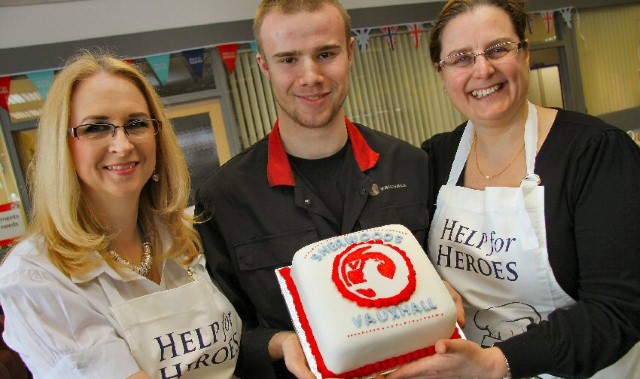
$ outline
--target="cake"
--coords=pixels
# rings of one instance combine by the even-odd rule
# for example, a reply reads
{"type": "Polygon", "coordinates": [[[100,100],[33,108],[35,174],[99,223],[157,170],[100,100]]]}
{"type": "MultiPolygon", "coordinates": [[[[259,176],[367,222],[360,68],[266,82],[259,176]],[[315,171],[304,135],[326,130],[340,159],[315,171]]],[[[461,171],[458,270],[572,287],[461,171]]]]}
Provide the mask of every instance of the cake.
{"type": "Polygon", "coordinates": [[[327,239],[308,245],[295,253],[291,266],[276,270],[277,277],[310,368],[319,378],[334,377],[349,378],[365,376],[388,371],[397,366],[434,353],[434,342],[444,338],[460,338],[461,332],[456,325],[456,305],[418,242],[410,231],[402,225],[387,225],[327,239]]]}

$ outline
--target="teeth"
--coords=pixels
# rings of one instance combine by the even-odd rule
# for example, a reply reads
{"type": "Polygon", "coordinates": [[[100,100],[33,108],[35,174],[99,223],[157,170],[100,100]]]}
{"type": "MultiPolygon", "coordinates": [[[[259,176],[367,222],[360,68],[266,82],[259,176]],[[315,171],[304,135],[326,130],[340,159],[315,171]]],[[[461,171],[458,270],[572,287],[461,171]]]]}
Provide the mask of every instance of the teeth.
{"type": "Polygon", "coordinates": [[[500,84],[499,84],[492,87],[485,89],[472,91],[472,96],[476,97],[477,98],[483,98],[492,94],[499,90],[501,86],[500,84]]]}
{"type": "Polygon", "coordinates": [[[124,170],[132,168],[135,166],[135,163],[131,163],[131,164],[124,165],[120,165],[106,166],[106,169],[109,170],[124,170]]]}

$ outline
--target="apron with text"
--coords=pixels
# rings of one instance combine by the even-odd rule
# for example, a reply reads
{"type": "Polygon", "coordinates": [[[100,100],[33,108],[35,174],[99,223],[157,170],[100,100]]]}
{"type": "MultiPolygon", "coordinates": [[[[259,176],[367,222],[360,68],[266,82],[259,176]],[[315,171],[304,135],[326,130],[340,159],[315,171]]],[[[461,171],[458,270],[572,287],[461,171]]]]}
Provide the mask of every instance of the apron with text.
{"type": "MultiPolygon", "coordinates": [[[[455,284],[454,288],[463,295],[466,320],[464,332],[468,339],[486,347],[526,331],[528,325],[546,320],[550,312],[558,308],[568,308],[576,302],[564,292],[555,279],[548,260],[544,210],[544,187],[539,184],[539,179],[534,173],[537,144],[537,110],[533,104],[529,103],[528,117],[525,126],[525,147],[527,175],[518,188],[504,187],[486,187],[484,191],[456,186],[470,152],[474,133],[472,121],[468,121],[458,148],[447,183],[440,190],[429,236],[429,257],[443,279],[455,284]]],[[[616,363],[596,373],[592,378],[631,378],[640,374],[640,342],[616,363]]],[[[555,378],[546,373],[539,378],[555,378]]]]}
{"type": "Polygon", "coordinates": [[[202,379],[227,379],[232,378],[238,356],[241,330],[241,321],[232,305],[208,278],[208,274],[202,265],[196,263],[184,273],[191,278],[189,282],[181,286],[126,301],[110,286],[103,286],[112,304],[111,311],[114,317],[124,331],[124,336],[138,365],[149,377],[163,379],[175,378],[202,379]]]}

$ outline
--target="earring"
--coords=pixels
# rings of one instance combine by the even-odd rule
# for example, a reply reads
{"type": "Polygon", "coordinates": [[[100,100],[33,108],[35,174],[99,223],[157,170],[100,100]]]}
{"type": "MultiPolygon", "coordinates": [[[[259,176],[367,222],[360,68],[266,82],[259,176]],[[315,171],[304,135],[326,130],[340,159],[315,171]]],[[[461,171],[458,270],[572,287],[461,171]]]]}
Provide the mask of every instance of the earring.
{"type": "Polygon", "coordinates": [[[445,88],[443,88],[443,92],[446,93],[447,93],[447,89],[445,88]]]}
{"type": "Polygon", "coordinates": [[[151,178],[154,182],[158,182],[160,178],[158,173],[154,170],[154,171],[151,178]]]}

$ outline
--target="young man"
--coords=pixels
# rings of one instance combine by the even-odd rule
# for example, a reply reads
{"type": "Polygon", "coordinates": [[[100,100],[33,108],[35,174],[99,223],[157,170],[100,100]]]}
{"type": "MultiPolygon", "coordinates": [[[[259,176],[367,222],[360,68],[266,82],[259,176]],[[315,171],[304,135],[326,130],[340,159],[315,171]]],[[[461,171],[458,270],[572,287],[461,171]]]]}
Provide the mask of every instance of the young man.
{"type": "MultiPolygon", "coordinates": [[[[400,223],[412,230],[420,242],[425,244],[429,222],[427,207],[427,156],[423,151],[395,138],[354,123],[345,117],[343,106],[349,87],[349,72],[354,56],[354,40],[351,36],[350,18],[338,0],[264,0],[258,10],[253,30],[260,47],[257,59],[262,72],[270,81],[278,106],[278,119],[271,134],[231,160],[206,181],[197,194],[195,212],[206,222],[196,225],[202,237],[211,274],[242,317],[244,326],[238,375],[243,378],[291,377],[289,371],[299,378],[315,378],[308,369],[274,273],[275,269],[290,264],[294,253],[303,246],[325,238],[386,224],[400,223]]],[[[331,322],[331,310],[327,309],[327,321],[331,322]]]]}

